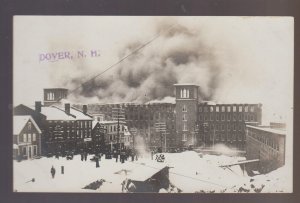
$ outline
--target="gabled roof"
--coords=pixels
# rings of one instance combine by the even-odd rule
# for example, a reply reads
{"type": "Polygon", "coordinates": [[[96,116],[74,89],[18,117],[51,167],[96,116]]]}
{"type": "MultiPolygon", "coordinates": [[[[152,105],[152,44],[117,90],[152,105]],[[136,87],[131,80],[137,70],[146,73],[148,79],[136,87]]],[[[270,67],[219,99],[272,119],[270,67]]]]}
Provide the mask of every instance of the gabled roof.
{"type": "Polygon", "coordinates": [[[33,120],[31,116],[15,116],[17,115],[13,116],[13,134],[16,135],[20,134],[20,133],[24,128],[28,122],[29,120],[37,130],[40,134],[41,132],[41,130],[40,129],[34,120],[33,120]]]}

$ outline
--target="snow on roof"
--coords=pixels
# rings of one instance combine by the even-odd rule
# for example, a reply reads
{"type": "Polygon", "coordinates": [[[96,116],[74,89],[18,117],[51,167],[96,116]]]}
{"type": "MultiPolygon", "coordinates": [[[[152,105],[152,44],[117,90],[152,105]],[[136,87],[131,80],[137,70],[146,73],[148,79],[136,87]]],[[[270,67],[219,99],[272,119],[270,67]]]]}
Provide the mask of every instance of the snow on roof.
{"type": "Polygon", "coordinates": [[[85,114],[79,110],[73,107],[71,107],[70,110],[70,114],[71,114],[75,116],[77,120],[92,120],[92,117],[86,114],[85,114]]]}
{"type": "MultiPolygon", "coordinates": [[[[116,124],[119,122],[117,121],[109,120],[111,121],[97,121],[101,124],[116,124]]],[[[120,124],[124,124],[126,122],[122,121],[119,121],[120,124]]]]}
{"type": "Polygon", "coordinates": [[[283,130],[274,129],[269,127],[255,126],[250,125],[246,125],[246,127],[252,128],[254,129],[261,130],[267,132],[273,133],[275,134],[286,135],[286,132],[283,130]]]}
{"type": "Polygon", "coordinates": [[[98,121],[94,121],[93,119],[92,124],[92,130],[97,124],[98,123],[100,122],[98,121]]]}
{"type": "Polygon", "coordinates": [[[191,83],[177,83],[179,84],[174,84],[174,86],[199,86],[199,85],[191,83]]]}
{"type": "Polygon", "coordinates": [[[163,163],[155,162],[150,162],[152,163],[147,163],[147,165],[141,165],[135,168],[129,176],[126,177],[134,181],[145,181],[150,178],[157,173],[166,167],[167,167],[167,165],[163,163]]]}
{"type": "Polygon", "coordinates": [[[15,116],[17,115],[13,116],[13,134],[16,135],[20,134],[20,133],[27,123],[28,121],[32,121],[31,122],[40,134],[41,132],[41,131],[37,124],[36,123],[32,118],[32,117],[27,115],[25,116],[15,116]]]}
{"type": "Polygon", "coordinates": [[[48,106],[50,107],[43,106],[41,109],[41,113],[45,115],[46,117],[47,115],[47,120],[76,120],[73,116],[66,114],[65,111],[55,106],[48,106]]]}

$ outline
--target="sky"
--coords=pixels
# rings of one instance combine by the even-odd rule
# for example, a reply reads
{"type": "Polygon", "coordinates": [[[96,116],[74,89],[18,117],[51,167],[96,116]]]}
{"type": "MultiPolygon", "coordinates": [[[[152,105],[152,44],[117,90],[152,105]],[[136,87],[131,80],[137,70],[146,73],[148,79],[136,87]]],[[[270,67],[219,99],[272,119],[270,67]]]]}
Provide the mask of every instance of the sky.
{"type": "Polygon", "coordinates": [[[194,83],[200,86],[201,99],[213,101],[220,103],[263,103],[263,120],[268,121],[281,117],[285,120],[292,121],[293,97],[293,18],[287,17],[164,17],[70,16],[14,16],[13,67],[14,105],[22,104],[33,105],[35,101],[43,101],[43,88],[62,87],[71,90],[80,87],[70,95],[69,100],[78,103],[146,102],[156,100],[166,101],[174,96],[173,83],[194,83]],[[82,85],[81,84],[103,71],[148,42],[149,44],[100,76],[82,85]],[[60,60],[54,60],[54,56],[58,57],[58,53],[63,53],[60,60]],[[45,54],[52,55],[52,59],[46,61],[45,54]],[[78,57],[78,52],[85,53],[87,57],[78,57]],[[91,50],[97,51],[97,56],[91,55],[91,50]]]}

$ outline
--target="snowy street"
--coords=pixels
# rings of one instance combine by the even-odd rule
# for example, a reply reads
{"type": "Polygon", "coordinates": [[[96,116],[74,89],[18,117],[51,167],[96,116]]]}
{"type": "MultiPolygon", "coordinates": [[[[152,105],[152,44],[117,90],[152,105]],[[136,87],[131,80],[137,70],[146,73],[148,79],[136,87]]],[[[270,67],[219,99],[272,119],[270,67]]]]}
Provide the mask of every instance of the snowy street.
{"type": "Polygon", "coordinates": [[[96,168],[96,163],[89,160],[94,155],[89,155],[87,161],[80,161],[80,155],[75,155],[73,160],[67,160],[61,156],[59,159],[42,157],[44,158],[18,162],[14,161],[14,190],[20,192],[118,192],[122,192],[122,181],[133,174],[143,176],[143,167],[160,167],[160,165],[168,165],[170,168],[169,176],[172,187],[167,191],[163,189],[159,192],[188,192],[186,193],[200,192],[284,192],[284,167],[265,175],[260,175],[253,177],[249,177],[243,173],[239,166],[232,167],[231,170],[220,168],[219,165],[224,164],[229,164],[245,158],[241,157],[231,157],[223,155],[218,156],[214,155],[205,155],[201,158],[196,152],[190,151],[179,153],[168,153],[164,154],[166,159],[164,163],[159,163],[155,161],[155,155],[152,161],[150,156],[145,157],[133,162],[127,161],[123,164],[119,162],[116,163],[115,159],[107,159],[101,158],[100,168],[96,168]],[[93,182],[104,179],[103,183],[97,190],[87,189],[81,189],[93,182]],[[56,170],[55,178],[52,180],[50,170],[53,165],[56,170]],[[61,166],[64,166],[64,174],[61,174],[61,166]]]}

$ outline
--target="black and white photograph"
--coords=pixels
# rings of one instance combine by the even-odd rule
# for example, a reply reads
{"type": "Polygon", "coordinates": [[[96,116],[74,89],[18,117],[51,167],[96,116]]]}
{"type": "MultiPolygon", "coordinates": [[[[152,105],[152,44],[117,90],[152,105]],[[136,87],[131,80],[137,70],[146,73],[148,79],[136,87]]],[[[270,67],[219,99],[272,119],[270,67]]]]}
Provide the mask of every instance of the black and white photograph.
{"type": "Polygon", "coordinates": [[[46,16],[14,15],[13,20],[13,108],[13,147],[13,192],[82,193],[293,193],[293,161],[294,21],[293,17],[257,17],[238,16],[232,17],[196,16],[46,16]]]}

